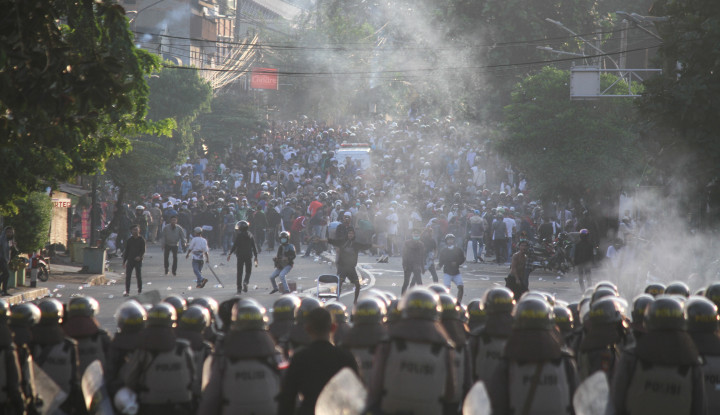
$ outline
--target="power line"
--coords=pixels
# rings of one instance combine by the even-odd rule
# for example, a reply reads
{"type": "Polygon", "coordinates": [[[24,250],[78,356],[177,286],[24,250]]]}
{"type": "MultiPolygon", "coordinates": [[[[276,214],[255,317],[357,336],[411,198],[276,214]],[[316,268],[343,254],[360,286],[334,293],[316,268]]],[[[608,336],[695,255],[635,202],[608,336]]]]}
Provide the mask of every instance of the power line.
{"type": "Polygon", "coordinates": [[[500,42],[496,42],[484,44],[459,44],[455,46],[433,47],[435,46],[392,47],[385,49],[377,49],[373,43],[328,43],[324,45],[315,46],[272,44],[252,44],[241,42],[214,40],[209,40],[205,39],[134,31],[135,35],[160,37],[197,42],[204,42],[225,45],[251,47],[269,49],[292,50],[315,50],[338,51],[350,51],[367,50],[371,51],[386,50],[392,51],[405,50],[424,50],[431,49],[435,50],[454,49],[481,48],[490,48],[512,46],[534,46],[539,43],[547,44],[556,42],[561,43],[581,37],[585,37],[612,34],[624,31],[625,29],[618,29],[610,31],[602,31],[576,35],[541,39],[534,39],[518,41],[500,42]],[[368,48],[350,48],[341,45],[368,45],[368,48]]]}
{"type": "MultiPolygon", "coordinates": [[[[503,68],[508,69],[550,64],[555,63],[575,61],[579,60],[578,56],[569,58],[560,58],[548,60],[501,64],[475,66],[461,67],[445,67],[383,70],[375,71],[326,72],[299,72],[281,71],[275,72],[279,75],[290,76],[344,76],[361,75],[426,73],[441,72],[446,75],[455,71],[485,70],[490,69],[498,69],[503,68]]],[[[623,53],[629,53],[639,51],[644,51],[657,48],[662,45],[655,45],[645,47],[585,56],[581,59],[589,59],[607,57],[617,55],[623,53]]],[[[170,69],[178,69],[204,71],[215,71],[222,72],[233,70],[229,70],[214,68],[201,68],[163,64],[163,66],[170,69]]],[[[247,73],[253,70],[243,70],[242,73],[247,73]]]]}

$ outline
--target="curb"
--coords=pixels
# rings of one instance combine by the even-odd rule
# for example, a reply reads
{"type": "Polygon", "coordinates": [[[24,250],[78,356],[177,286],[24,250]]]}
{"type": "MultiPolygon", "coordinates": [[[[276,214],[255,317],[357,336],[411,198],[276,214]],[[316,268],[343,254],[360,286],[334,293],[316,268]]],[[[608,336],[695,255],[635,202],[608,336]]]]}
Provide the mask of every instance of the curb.
{"type": "Polygon", "coordinates": [[[15,293],[11,295],[6,297],[1,298],[6,301],[11,305],[13,305],[25,302],[30,301],[49,296],[50,292],[48,288],[34,288],[15,293]]]}

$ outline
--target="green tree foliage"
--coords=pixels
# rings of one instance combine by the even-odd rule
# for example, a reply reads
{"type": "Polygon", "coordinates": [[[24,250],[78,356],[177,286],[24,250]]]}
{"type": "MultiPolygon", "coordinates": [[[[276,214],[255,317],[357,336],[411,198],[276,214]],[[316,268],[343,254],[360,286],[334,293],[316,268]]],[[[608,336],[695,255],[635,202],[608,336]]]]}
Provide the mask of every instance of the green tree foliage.
{"type": "Polygon", "coordinates": [[[683,172],[683,176],[690,179],[688,190],[698,193],[712,179],[720,176],[720,142],[718,135],[720,124],[720,48],[720,2],[709,0],[676,1],[660,0],[655,3],[652,11],[655,16],[670,16],[669,22],[658,24],[658,29],[664,42],[658,52],[664,75],[646,81],[643,97],[638,102],[641,113],[649,118],[645,143],[651,151],[654,161],[653,166],[661,172],[668,173],[683,172]]]}
{"type": "MultiPolygon", "coordinates": [[[[628,179],[633,178],[638,172],[640,160],[636,136],[633,130],[634,117],[633,104],[629,99],[616,99],[604,101],[569,101],[569,72],[547,67],[539,73],[526,78],[517,85],[512,95],[512,103],[505,108],[506,122],[504,126],[506,135],[497,140],[497,149],[516,167],[532,178],[532,195],[551,198],[559,195],[576,198],[583,197],[587,198],[608,192],[619,192],[628,179]]],[[[607,87],[617,78],[607,75],[601,79],[603,87],[607,87]]],[[[618,93],[624,87],[626,92],[627,85],[617,85],[618,93]]]]}
{"type": "Polygon", "coordinates": [[[127,150],[130,144],[125,135],[153,129],[159,131],[166,127],[164,123],[150,124],[145,119],[149,92],[145,76],[157,68],[159,61],[148,53],[135,48],[123,9],[112,0],[0,0],[0,134],[0,208],[13,210],[13,201],[30,192],[80,174],[91,173],[101,169],[108,158],[127,150]]]}
{"type": "Polygon", "coordinates": [[[27,197],[16,202],[19,211],[11,217],[7,218],[7,223],[15,229],[15,238],[18,250],[22,253],[27,253],[35,251],[44,247],[48,239],[52,215],[52,203],[50,197],[46,194],[42,192],[32,192],[27,197]]]}
{"type": "Polygon", "coordinates": [[[212,110],[199,116],[198,121],[202,138],[202,143],[207,147],[207,151],[212,154],[220,154],[232,145],[242,144],[242,141],[261,132],[263,122],[256,108],[248,104],[242,96],[231,93],[227,93],[213,97],[211,106],[212,110]]]}
{"type": "Polygon", "coordinates": [[[183,159],[189,153],[197,136],[193,123],[201,113],[209,110],[212,93],[210,86],[200,78],[198,72],[193,70],[165,69],[149,78],[150,96],[148,118],[152,120],[170,119],[175,127],[169,136],[147,134],[133,137],[130,141],[133,148],[125,154],[110,159],[107,163],[107,174],[121,190],[123,195],[138,196],[150,190],[159,178],[167,177],[172,174],[172,167],[183,159]]]}

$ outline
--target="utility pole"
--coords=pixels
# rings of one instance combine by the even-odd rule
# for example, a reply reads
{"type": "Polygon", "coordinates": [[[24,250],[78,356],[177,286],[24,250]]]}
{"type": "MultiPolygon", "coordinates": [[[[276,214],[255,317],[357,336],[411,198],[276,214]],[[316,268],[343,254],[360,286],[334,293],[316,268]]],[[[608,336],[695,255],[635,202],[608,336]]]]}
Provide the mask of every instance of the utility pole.
{"type": "Polygon", "coordinates": [[[620,47],[621,53],[619,57],[619,64],[622,69],[625,69],[627,66],[627,42],[629,23],[625,18],[621,23],[620,42],[620,47]]]}

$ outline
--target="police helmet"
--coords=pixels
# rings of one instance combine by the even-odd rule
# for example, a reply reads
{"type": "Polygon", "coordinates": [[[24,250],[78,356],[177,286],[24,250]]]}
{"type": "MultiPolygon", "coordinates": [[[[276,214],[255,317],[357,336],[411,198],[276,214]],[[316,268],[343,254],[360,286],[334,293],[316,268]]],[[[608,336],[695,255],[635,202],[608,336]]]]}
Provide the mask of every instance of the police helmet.
{"type": "Polygon", "coordinates": [[[295,310],[295,323],[299,325],[303,325],[307,316],[312,310],[323,307],[322,303],[318,299],[311,297],[303,297],[300,302],[299,306],[295,310]]]}
{"type": "Polygon", "coordinates": [[[295,310],[297,309],[301,302],[300,298],[292,294],[285,294],[276,300],[273,305],[272,316],[274,322],[281,321],[295,320],[295,310]]]}
{"type": "Polygon", "coordinates": [[[173,294],[164,299],[163,302],[170,304],[175,308],[177,317],[180,318],[184,312],[187,308],[187,302],[184,298],[177,294],[173,294]]]}
{"type": "Polygon", "coordinates": [[[5,324],[8,320],[12,314],[10,306],[8,302],[2,299],[0,299],[0,324],[5,324]]]}
{"type": "Polygon", "coordinates": [[[663,296],[656,299],[647,307],[644,318],[646,328],[650,331],[678,331],[685,330],[686,322],[684,315],[683,305],[678,298],[671,296],[663,296]]]}
{"type": "Polygon", "coordinates": [[[457,304],[456,299],[448,293],[438,293],[439,298],[442,311],[441,312],[441,320],[445,321],[452,320],[457,320],[461,321],[462,317],[461,314],[465,311],[460,308],[457,304]]]}
{"type": "Polygon", "coordinates": [[[609,281],[600,281],[594,286],[594,290],[598,290],[600,288],[608,288],[614,291],[616,295],[619,295],[619,291],[616,285],[613,283],[609,281]]]}
{"type": "Polygon", "coordinates": [[[116,310],[115,315],[117,326],[120,332],[136,332],[144,328],[147,317],[147,311],[141,304],[134,300],[131,300],[124,303],[116,310]]]}
{"type": "Polygon", "coordinates": [[[99,303],[94,298],[82,296],[73,298],[69,302],[67,308],[67,318],[82,317],[94,317],[99,310],[99,303]]]}
{"type": "Polygon", "coordinates": [[[652,295],[653,297],[657,297],[659,295],[664,293],[666,288],[664,284],[658,283],[653,283],[648,285],[647,285],[644,291],[644,293],[646,293],[652,295]]]}
{"type": "Polygon", "coordinates": [[[325,304],[325,308],[329,311],[333,318],[333,321],[338,324],[347,323],[347,307],[343,304],[337,301],[333,301],[325,304]]]}
{"type": "Polygon", "coordinates": [[[259,330],[266,330],[268,321],[265,308],[256,301],[249,299],[244,299],[237,302],[233,307],[231,329],[240,331],[259,330]]]}
{"type": "Polygon", "coordinates": [[[171,328],[176,326],[177,315],[174,307],[170,304],[162,302],[151,307],[147,314],[147,327],[162,327],[171,328]]]}
{"type": "Polygon", "coordinates": [[[40,321],[41,312],[38,306],[32,303],[23,303],[12,306],[10,320],[9,322],[11,326],[22,327],[30,327],[36,324],[40,321]]]}
{"type": "Polygon", "coordinates": [[[611,324],[621,322],[624,320],[625,314],[625,309],[621,301],[618,301],[616,297],[605,297],[593,302],[590,307],[589,314],[590,323],[599,325],[602,324],[611,324]]]}
{"type": "Polygon", "coordinates": [[[642,323],[644,318],[645,311],[648,305],[654,301],[654,297],[649,294],[644,293],[637,296],[633,299],[632,306],[631,316],[634,323],[642,323]]]}
{"type": "Polygon", "coordinates": [[[515,301],[513,292],[506,288],[502,287],[493,287],[484,293],[483,302],[488,315],[507,313],[506,314],[511,313],[515,305],[515,301]]]}
{"type": "Polygon", "coordinates": [[[55,299],[47,299],[43,301],[38,305],[40,311],[40,319],[39,324],[44,325],[53,325],[62,323],[63,319],[64,311],[63,306],[61,302],[55,299]]]}
{"type": "Polygon", "coordinates": [[[553,308],[554,317],[555,323],[563,334],[568,334],[573,331],[574,327],[574,320],[573,315],[569,307],[560,304],[556,304],[553,308]]]}
{"type": "Polygon", "coordinates": [[[610,297],[617,297],[616,293],[613,289],[605,287],[600,287],[593,292],[591,298],[591,305],[603,298],[610,297]]]}
{"type": "Polygon", "coordinates": [[[238,221],[236,225],[236,229],[242,231],[247,231],[249,228],[249,224],[247,221],[243,220],[239,221],[238,221]]]}
{"type": "Polygon", "coordinates": [[[514,321],[513,328],[520,330],[552,330],[555,325],[554,315],[552,306],[546,300],[537,298],[530,297],[518,302],[513,311],[513,315],[514,321]]]}
{"type": "Polygon", "coordinates": [[[386,310],[393,298],[388,296],[388,292],[375,288],[371,288],[363,293],[360,298],[364,298],[370,296],[379,299],[383,303],[386,308],[386,310]]]}
{"type": "Polygon", "coordinates": [[[214,319],[217,314],[219,308],[219,304],[214,298],[207,296],[203,296],[195,298],[191,301],[189,305],[199,305],[207,309],[210,314],[211,320],[214,319]]]}
{"type": "Polygon", "coordinates": [[[400,311],[402,319],[413,319],[438,320],[440,314],[442,310],[439,302],[439,298],[438,294],[431,290],[423,287],[416,286],[407,292],[400,301],[398,305],[398,310],[400,311]]]}
{"type": "Polygon", "coordinates": [[[468,323],[470,330],[482,325],[487,321],[487,313],[485,309],[483,304],[482,299],[472,299],[467,305],[467,311],[469,320],[468,323]]]}
{"type": "Polygon", "coordinates": [[[706,298],[707,298],[711,301],[717,305],[720,305],[720,282],[716,282],[709,285],[706,289],[704,294],[706,298]]]}
{"type": "Polygon", "coordinates": [[[439,283],[434,283],[429,285],[426,287],[439,295],[444,293],[445,294],[449,294],[450,290],[445,286],[439,283]]]}
{"type": "Polygon", "coordinates": [[[690,295],[690,288],[683,282],[677,281],[668,285],[665,290],[664,294],[673,295],[678,295],[688,298],[690,295]]]}
{"type": "Polygon", "coordinates": [[[366,297],[358,301],[353,308],[352,315],[353,323],[357,325],[370,324],[381,324],[385,322],[386,318],[387,310],[384,302],[378,298],[370,296],[371,297],[366,297]]]}
{"type": "Polygon", "coordinates": [[[208,309],[200,305],[196,304],[188,307],[178,319],[178,328],[184,330],[196,332],[201,332],[210,325],[211,319],[208,309]]]}
{"type": "Polygon", "coordinates": [[[685,316],[687,323],[687,330],[693,332],[708,332],[713,333],[717,331],[718,327],[718,307],[711,301],[704,297],[698,296],[691,296],[685,305],[685,316]]]}

